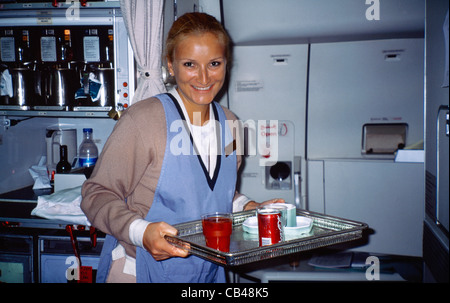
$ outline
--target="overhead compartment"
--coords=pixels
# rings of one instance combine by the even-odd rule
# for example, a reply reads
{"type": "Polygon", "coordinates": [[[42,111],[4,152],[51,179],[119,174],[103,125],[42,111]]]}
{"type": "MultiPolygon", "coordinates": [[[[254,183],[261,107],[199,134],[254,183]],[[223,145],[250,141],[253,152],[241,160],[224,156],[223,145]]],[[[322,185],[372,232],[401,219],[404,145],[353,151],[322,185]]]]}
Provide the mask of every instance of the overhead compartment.
{"type": "Polygon", "coordinates": [[[342,41],[423,36],[424,24],[424,0],[369,1],[370,5],[361,0],[276,0],[228,0],[222,1],[223,9],[223,19],[225,26],[236,45],[260,45],[342,41]]]}
{"type": "Polygon", "coordinates": [[[394,158],[394,154],[397,150],[420,142],[423,138],[423,39],[390,39],[384,40],[312,44],[310,51],[310,65],[308,103],[307,159],[343,159],[394,158]]]}

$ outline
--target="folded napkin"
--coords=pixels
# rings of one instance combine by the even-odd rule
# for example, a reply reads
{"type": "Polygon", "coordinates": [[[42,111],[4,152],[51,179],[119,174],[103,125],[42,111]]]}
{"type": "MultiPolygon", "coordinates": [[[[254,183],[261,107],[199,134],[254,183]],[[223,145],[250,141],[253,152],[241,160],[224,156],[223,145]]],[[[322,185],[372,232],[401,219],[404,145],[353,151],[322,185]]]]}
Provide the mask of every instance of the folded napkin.
{"type": "Polygon", "coordinates": [[[35,181],[33,188],[34,189],[44,189],[51,188],[50,180],[48,174],[46,164],[45,166],[46,160],[46,156],[42,156],[40,160],[38,164],[39,165],[33,165],[30,169],[29,167],[29,171],[32,177],[35,181]]]}
{"type": "Polygon", "coordinates": [[[31,215],[42,217],[48,219],[53,219],[65,221],[69,223],[88,226],[91,225],[87,218],[81,209],[80,206],[82,198],[81,195],[81,186],[65,189],[49,195],[38,196],[37,206],[32,210],[31,215]]]}

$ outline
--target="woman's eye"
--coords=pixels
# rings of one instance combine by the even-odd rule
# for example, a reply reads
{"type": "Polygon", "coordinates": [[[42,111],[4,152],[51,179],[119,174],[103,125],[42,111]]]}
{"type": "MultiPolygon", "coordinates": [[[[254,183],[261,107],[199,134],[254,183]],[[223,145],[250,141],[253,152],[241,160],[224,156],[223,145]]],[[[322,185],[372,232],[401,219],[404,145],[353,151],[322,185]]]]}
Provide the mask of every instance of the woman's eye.
{"type": "Polygon", "coordinates": [[[194,63],[192,62],[185,62],[183,65],[186,67],[193,67],[194,65],[194,63]]]}
{"type": "Polygon", "coordinates": [[[221,65],[221,62],[217,61],[213,61],[212,63],[211,61],[211,66],[213,67],[217,67],[221,65]]]}

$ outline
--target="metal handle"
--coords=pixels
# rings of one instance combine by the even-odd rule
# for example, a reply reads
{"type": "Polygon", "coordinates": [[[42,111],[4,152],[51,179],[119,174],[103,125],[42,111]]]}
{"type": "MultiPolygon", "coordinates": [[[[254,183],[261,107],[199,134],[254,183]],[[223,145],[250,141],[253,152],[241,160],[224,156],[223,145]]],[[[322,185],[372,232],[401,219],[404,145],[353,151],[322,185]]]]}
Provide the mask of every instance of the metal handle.
{"type": "Polygon", "coordinates": [[[436,122],[437,132],[437,138],[439,141],[438,134],[439,136],[440,124],[440,115],[441,111],[443,111],[447,110],[446,117],[446,136],[449,136],[449,114],[450,106],[448,105],[440,105],[437,112],[436,122]]]}
{"type": "Polygon", "coordinates": [[[450,130],[449,119],[449,111],[447,111],[446,116],[446,136],[449,137],[450,130]]]}
{"type": "Polygon", "coordinates": [[[439,208],[440,186],[440,115],[441,111],[446,110],[447,110],[446,119],[446,128],[445,132],[447,137],[449,136],[448,128],[449,126],[449,119],[448,121],[449,114],[448,112],[450,109],[449,105],[441,105],[438,109],[437,113],[436,124],[436,201],[436,220],[438,224],[440,218],[439,213],[439,208]]]}
{"type": "Polygon", "coordinates": [[[90,234],[91,244],[93,248],[95,248],[97,244],[97,231],[95,227],[91,226],[90,229],[90,234]]]}
{"type": "Polygon", "coordinates": [[[81,262],[80,253],[77,240],[75,234],[74,236],[73,229],[74,229],[73,225],[67,225],[66,227],[66,231],[69,233],[72,245],[72,246],[75,256],[78,260],[80,268],[81,268],[81,262]]]}
{"type": "Polygon", "coordinates": [[[297,209],[304,209],[302,204],[301,201],[301,186],[300,182],[301,178],[301,173],[299,172],[295,172],[294,175],[294,188],[295,198],[295,202],[297,209]]]}

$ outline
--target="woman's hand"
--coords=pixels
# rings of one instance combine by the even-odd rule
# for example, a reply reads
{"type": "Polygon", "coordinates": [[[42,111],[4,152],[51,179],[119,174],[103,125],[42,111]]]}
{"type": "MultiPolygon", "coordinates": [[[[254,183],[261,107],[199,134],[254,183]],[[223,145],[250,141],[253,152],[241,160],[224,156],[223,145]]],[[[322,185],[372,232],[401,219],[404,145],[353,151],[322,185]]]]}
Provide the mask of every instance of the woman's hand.
{"type": "Polygon", "coordinates": [[[268,204],[279,203],[284,203],[285,201],[285,200],[280,198],[276,198],[267,201],[261,202],[263,203],[258,203],[254,201],[251,201],[246,204],[243,209],[244,211],[256,209],[257,208],[268,204]]]}
{"type": "Polygon", "coordinates": [[[164,235],[176,235],[177,231],[174,227],[164,222],[158,222],[156,223],[150,223],[147,227],[144,233],[143,240],[143,244],[146,250],[152,255],[155,260],[159,261],[167,259],[173,257],[184,257],[188,256],[188,251],[182,249],[170,244],[164,237],[164,235]]]}

